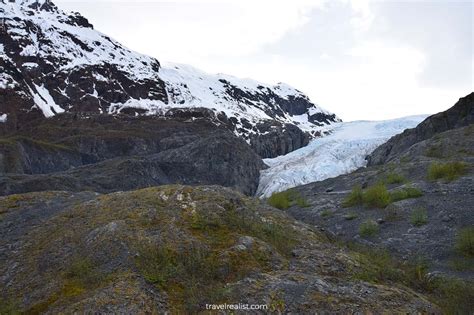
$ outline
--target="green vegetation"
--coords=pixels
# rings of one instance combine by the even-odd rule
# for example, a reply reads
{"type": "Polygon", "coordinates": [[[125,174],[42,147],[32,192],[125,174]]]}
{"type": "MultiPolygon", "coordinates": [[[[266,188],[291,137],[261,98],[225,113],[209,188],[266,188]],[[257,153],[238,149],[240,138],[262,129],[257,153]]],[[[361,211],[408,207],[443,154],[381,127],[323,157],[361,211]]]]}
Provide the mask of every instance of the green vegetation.
{"type": "Polygon", "coordinates": [[[333,216],[335,214],[331,211],[326,209],[327,210],[323,210],[320,214],[321,217],[324,218],[328,218],[333,216]]]}
{"type": "Polygon", "coordinates": [[[467,257],[474,257],[474,226],[469,226],[471,227],[467,227],[460,230],[456,239],[456,242],[455,247],[458,252],[467,257]]]}
{"type": "Polygon", "coordinates": [[[343,217],[347,220],[353,220],[357,218],[358,218],[358,217],[357,213],[353,212],[349,212],[343,217]]]}
{"type": "Polygon", "coordinates": [[[284,257],[289,257],[292,251],[298,242],[297,234],[294,229],[275,220],[263,221],[254,216],[254,211],[238,209],[234,204],[224,204],[225,212],[218,214],[208,211],[198,211],[188,214],[182,222],[202,244],[196,245],[187,242],[165,241],[159,246],[145,246],[140,250],[140,254],[136,259],[136,265],[147,281],[166,291],[170,296],[170,300],[176,307],[175,312],[195,313],[201,310],[200,306],[204,303],[215,303],[223,301],[228,293],[224,284],[242,279],[250,272],[257,270],[268,270],[271,265],[271,251],[262,250],[256,241],[252,247],[245,251],[224,251],[234,245],[240,236],[245,235],[265,242],[271,245],[284,257]]]}
{"type": "Polygon", "coordinates": [[[410,221],[414,226],[419,227],[424,225],[428,223],[428,215],[426,209],[422,208],[417,208],[412,212],[410,221]]]}
{"type": "Polygon", "coordinates": [[[291,189],[283,192],[273,193],[271,197],[267,201],[268,204],[276,208],[283,210],[287,209],[293,205],[297,205],[303,208],[309,207],[310,205],[304,197],[300,193],[293,189],[291,189]]]}
{"type": "Polygon", "coordinates": [[[443,179],[447,181],[452,181],[467,173],[468,169],[467,163],[461,162],[449,162],[447,163],[434,163],[429,167],[428,172],[428,179],[433,180],[443,179]]]}
{"type": "Polygon", "coordinates": [[[364,222],[359,226],[359,232],[360,236],[365,237],[370,237],[375,235],[379,231],[379,227],[377,223],[375,221],[371,220],[368,220],[364,222]]]}
{"type": "Polygon", "coordinates": [[[474,271],[474,258],[473,256],[469,257],[465,257],[463,256],[461,257],[456,257],[450,260],[449,264],[450,268],[456,271],[474,271]]]}
{"type": "Polygon", "coordinates": [[[345,207],[351,207],[364,204],[363,203],[363,191],[361,187],[362,186],[355,186],[352,190],[350,194],[343,202],[342,206],[345,207]]]}
{"type": "Polygon", "coordinates": [[[344,200],[342,206],[345,207],[360,206],[364,205],[370,208],[383,208],[387,207],[391,203],[406,199],[413,198],[417,198],[422,196],[423,194],[420,190],[412,187],[406,187],[402,189],[397,190],[391,193],[387,189],[384,183],[379,183],[370,187],[364,191],[359,186],[355,186],[348,197],[344,200]]]}
{"type": "Polygon", "coordinates": [[[363,197],[363,201],[366,206],[370,208],[384,208],[391,203],[391,197],[385,185],[381,183],[379,183],[370,187],[364,192],[363,197]]]}
{"type": "Polygon", "coordinates": [[[412,187],[406,187],[399,190],[397,190],[391,193],[391,202],[396,202],[402,200],[414,198],[418,198],[422,196],[424,196],[423,195],[422,191],[416,188],[412,187]]]}
{"type": "Polygon", "coordinates": [[[352,255],[358,260],[361,265],[361,269],[355,272],[354,276],[356,279],[379,284],[387,284],[400,283],[426,295],[431,299],[433,303],[441,307],[443,314],[469,314],[474,308],[474,285],[468,281],[464,282],[459,280],[445,277],[433,277],[429,275],[429,266],[425,260],[417,258],[407,263],[398,260],[392,257],[388,251],[377,248],[371,248],[359,244],[352,243],[346,244],[352,251],[352,255]]]}
{"type": "Polygon", "coordinates": [[[406,180],[402,175],[394,172],[391,172],[386,176],[385,183],[390,184],[400,184],[405,182],[406,180]]]}

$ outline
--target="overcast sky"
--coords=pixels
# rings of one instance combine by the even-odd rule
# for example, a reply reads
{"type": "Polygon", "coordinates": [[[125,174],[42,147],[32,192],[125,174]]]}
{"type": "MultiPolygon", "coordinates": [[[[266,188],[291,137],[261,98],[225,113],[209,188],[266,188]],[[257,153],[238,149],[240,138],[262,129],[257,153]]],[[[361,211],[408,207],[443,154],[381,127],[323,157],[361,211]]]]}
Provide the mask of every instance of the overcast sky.
{"type": "Polygon", "coordinates": [[[190,64],[210,73],[224,73],[251,78],[268,83],[285,82],[304,92],[316,103],[337,114],[345,120],[369,119],[374,120],[392,118],[416,114],[433,113],[447,109],[461,97],[473,91],[474,54],[473,49],[473,2],[444,0],[398,1],[340,0],[234,1],[82,1],[54,0],[59,7],[67,11],[79,11],[100,31],[111,36],[132,49],[155,57],[161,62],[174,62],[190,64]]]}

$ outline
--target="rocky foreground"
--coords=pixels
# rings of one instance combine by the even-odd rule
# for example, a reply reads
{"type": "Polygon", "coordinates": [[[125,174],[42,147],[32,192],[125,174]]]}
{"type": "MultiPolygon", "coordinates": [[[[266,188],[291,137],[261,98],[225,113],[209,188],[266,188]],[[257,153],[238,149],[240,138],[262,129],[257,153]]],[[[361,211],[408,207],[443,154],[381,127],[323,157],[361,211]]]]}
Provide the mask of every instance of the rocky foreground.
{"type": "Polygon", "coordinates": [[[168,311],[175,313],[190,313],[203,312],[207,303],[236,303],[267,304],[270,311],[300,314],[317,311],[326,314],[342,313],[440,313],[440,309],[426,292],[422,282],[417,280],[415,271],[405,266],[384,266],[374,263],[371,252],[341,247],[310,226],[296,221],[280,211],[227,189],[216,187],[163,186],[141,190],[108,194],[56,192],[31,193],[0,198],[0,278],[1,296],[0,313],[8,314],[20,312],[53,314],[60,313],[143,313],[156,314],[168,311]],[[373,274],[377,279],[369,282],[365,278],[367,274],[373,274]],[[390,278],[385,278],[386,267],[393,273],[390,278]]]}

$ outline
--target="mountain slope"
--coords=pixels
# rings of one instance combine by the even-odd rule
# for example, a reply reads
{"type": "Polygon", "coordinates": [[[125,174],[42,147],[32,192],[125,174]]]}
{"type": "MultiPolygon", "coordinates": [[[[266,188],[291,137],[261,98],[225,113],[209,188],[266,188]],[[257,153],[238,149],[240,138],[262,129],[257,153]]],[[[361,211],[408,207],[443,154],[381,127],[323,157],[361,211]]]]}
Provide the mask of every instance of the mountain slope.
{"type": "MultiPolygon", "coordinates": [[[[386,164],[368,166],[351,173],[294,188],[294,194],[306,202],[289,206],[287,211],[297,219],[322,229],[342,241],[354,242],[379,249],[381,248],[407,261],[418,261],[432,278],[441,275],[470,281],[474,280],[472,236],[474,232],[473,198],[474,176],[474,123],[466,121],[465,111],[460,111],[458,104],[446,112],[428,117],[425,121],[416,127],[393,138],[402,143],[407,143],[412,140],[413,133],[422,134],[419,130],[442,117],[449,116],[452,128],[448,130],[434,131],[427,139],[416,142],[392,158],[386,164]]],[[[469,290],[462,297],[461,305],[454,305],[455,313],[467,313],[461,307],[472,309],[474,290],[469,290]]],[[[461,100],[469,100],[470,96],[461,100]]]]}
{"type": "Polygon", "coordinates": [[[16,128],[25,121],[40,117],[50,117],[63,112],[75,112],[144,115],[162,115],[172,108],[190,108],[203,107],[211,109],[220,123],[226,126],[249,143],[257,142],[256,136],[271,133],[285,134],[290,143],[285,149],[269,151],[268,144],[256,144],[258,153],[266,157],[282,154],[306,144],[309,137],[319,136],[320,128],[339,120],[336,116],[315,105],[301,92],[285,84],[270,86],[250,80],[245,80],[225,75],[210,75],[188,66],[180,65],[169,65],[163,68],[156,59],[131,51],[107,36],[96,31],[86,19],[77,13],[65,14],[50,1],[18,0],[13,3],[0,0],[0,17],[4,18],[5,29],[0,30],[0,89],[2,93],[0,100],[0,122],[16,128]],[[298,137],[286,130],[292,127],[301,131],[298,137]],[[299,140],[306,134],[308,139],[299,140]]]}
{"type": "Polygon", "coordinates": [[[366,165],[365,157],[392,136],[399,133],[408,128],[412,128],[427,117],[425,116],[414,116],[385,121],[359,121],[335,124],[330,135],[314,140],[307,146],[286,155],[263,161],[271,167],[262,171],[257,195],[261,197],[269,197],[273,192],[277,192],[301,185],[349,173],[366,165]]]}
{"type": "Polygon", "coordinates": [[[367,159],[369,165],[377,165],[386,163],[394,159],[402,154],[413,145],[417,143],[428,139],[439,133],[469,125],[474,123],[474,92],[460,99],[453,107],[445,111],[429,117],[415,128],[404,131],[403,133],[395,136],[375,150],[367,159]]]}

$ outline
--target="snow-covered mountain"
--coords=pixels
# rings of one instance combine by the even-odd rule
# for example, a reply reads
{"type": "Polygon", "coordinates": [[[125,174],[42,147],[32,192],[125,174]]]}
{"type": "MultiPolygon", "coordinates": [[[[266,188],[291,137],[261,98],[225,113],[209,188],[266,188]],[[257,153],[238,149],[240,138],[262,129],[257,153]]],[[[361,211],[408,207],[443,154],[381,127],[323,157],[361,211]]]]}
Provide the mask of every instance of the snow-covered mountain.
{"type": "Polygon", "coordinates": [[[325,137],[315,139],[307,146],[283,156],[272,159],[265,159],[264,162],[270,167],[266,170],[262,171],[257,195],[261,197],[268,197],[274,192],[284,191],[284,190],[348,173],[366,165],[366,156],[393,136],[400,133],[406,129],[415,127],[429,115],[414,116],[384,121],[359,121],[335,124],[331,134],[325,137]]]}
{"type": "Polygon", "coordinates": [[[310,137],[318,136],[324,127],[340,120],[335,115],[314,104],[301,92],[283,83],[272,86],[246,79],[240,79],[226,75],[211,75],[185,65],[162,65],[154,58],[134,52],[107,36],[95,30],[88,20],[77,13],[64,13],[49,0],[0,0],[0,90],[2,94],[0,101],[0,112],[1,122],[15,125],[22,121],[44,116],[49,117],[65,112],[99,113],[143,115],[162,115],[174,108],[206,108],[212,111],[223,122],[236,134],[249,142],[256,141],[254,135],[265,135],[275,129],[285,132],[288,126],[296,127],[310,137]]]}

